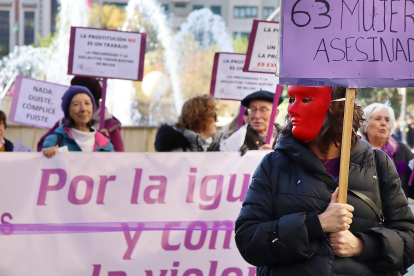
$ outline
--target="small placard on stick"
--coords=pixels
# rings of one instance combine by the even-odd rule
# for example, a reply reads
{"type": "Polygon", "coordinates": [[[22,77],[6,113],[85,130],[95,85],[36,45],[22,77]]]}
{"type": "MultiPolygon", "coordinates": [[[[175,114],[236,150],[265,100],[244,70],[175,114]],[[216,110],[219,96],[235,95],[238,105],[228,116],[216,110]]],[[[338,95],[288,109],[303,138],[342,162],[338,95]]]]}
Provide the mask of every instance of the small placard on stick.
{"type": "Polygon", "coordinates": [[[279,35],[279,22],[258,20],[254,20],[253,23],[251,35],[249,40],[249,44],[248,49],[246,55],[246,60],[243,72],[251,72],[275,74],[276,69],[278,61],[279,35]]]}
{"type": "Polygon", "coordinates": [[[64,116],[63,112],[61,109],[61,98],[68,88],[68,86],[61,85],[18,76],[15,82],[15,89],[13,95],[9,118],[10,121],[20,124],[41,128],[51,128],[58,120],[64,116]]]}
{"type": "Polygon", "coordinates": [[[72,27],[71,32],[69,57],[68,66],[68,74],[71,75],[95,77],[102,77],[116,79],[125,79],[129,80],[142,81],[146,43],[146,33],[127,32],[89,28],[72,27]]]}
{"type": "Polygon", "coordinates": [[[212,77],[210,90],[210,94],[215,98],[219,99],[234,100],[241,100],[247,95],[260,90],[265,90],[273,93],[276,91],[276,87],[278,83],[278,78],[273,74],[253,73],[243,72],[244,62],[245,64],[246,55],[242,54],[226,53],[216,53],[215,56],[212,77]]]}

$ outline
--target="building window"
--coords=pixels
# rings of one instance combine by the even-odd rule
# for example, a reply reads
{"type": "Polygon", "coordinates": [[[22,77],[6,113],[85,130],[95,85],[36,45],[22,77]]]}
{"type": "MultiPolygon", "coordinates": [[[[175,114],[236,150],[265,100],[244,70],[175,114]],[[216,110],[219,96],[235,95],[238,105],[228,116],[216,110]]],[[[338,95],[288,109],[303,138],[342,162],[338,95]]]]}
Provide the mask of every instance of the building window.
{"type": "Polygon", "coordinates": [[[256,6],[235,6],[234,9],[234,18],[257,18],[258,14],[258,7],[256,6]]]}
{"type": "Polygon", "coordinates": [[[24,12],[24,45],[27,45],[34,44],[35,36],[35,12],[24,12]]]}
{"type": "Polygon", "coordinates": [[[165,12],[168,12],[169,10],[169,5],[167,4],[161,4],[161,6],[165,12]]]}
{"type": "Polygon", "coordinates": [[[211,11],[214,13],[212,14],[221,15],[221,6],[211,6],[211,11]]]}
{"type": "Polygon", "coordinates": [[[194,5],[193,8],[193,10],[199,10],[203,8],[203,5],[194,5]]]}
{"type": "Polygon", "coordinates": [[[275,10],[275,8],[273,7],[264,7],[263,10],[263,19],[266,20],[275,10]]]}
{"type": "Polygon", "coordinates": [[[59,8],[59,4],[57,0],[52,0],[51,3],[51,33],[57,32],[56,31],[56,17],[58,13],[59,8]]]}
{"type": "Polygon", "coordinates": [[[250,37],[250,32],[234,32],[233,35],[234,39],[238,40],[239,39],[243,39],[241,38],[246,37],[248,40],[250,37]]]}
{"type": "Polygon", "coordinates": [[[9,51],[10,35],[10,12],[8,11],[0,11],[0,58],[4,57],[4,56],[8,55],[9,51]]]}
{"type": "Polygon", "coordinates": [[[186,8],[186,4],[174,4],[174,7],[177,8],[186,8]]]}

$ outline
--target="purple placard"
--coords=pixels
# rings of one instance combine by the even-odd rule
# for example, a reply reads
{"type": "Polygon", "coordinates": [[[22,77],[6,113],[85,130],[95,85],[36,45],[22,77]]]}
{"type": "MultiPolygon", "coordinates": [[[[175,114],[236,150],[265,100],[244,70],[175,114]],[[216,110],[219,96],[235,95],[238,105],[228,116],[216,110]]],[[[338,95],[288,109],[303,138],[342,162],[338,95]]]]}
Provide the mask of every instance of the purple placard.
{"type": "MultiPolygon", "coordinates": [[[[20,76],[17,76],[15,80],[14,86],[15,86],[9,115],[8,120],[15,123],[33,127],[42,128],[46,129],[50,128],[54,125],[56,121],[63,117],[63,112],[60,107],[60,101],[63,94],[68,88],[68,86],[58,84],[54,83],[50,83],[45,81],[37,80],[20,76]],[[48,126],[40,123],[31,123],[27,121],[18,120],[16,114],[18,108],[19,100],[21,96],[21,92],[22,84],[23,80],[32,81],[37,83],[42,84],[42,83],[51,85],[58,88],[56,89],[60,91],[52,91],[58,93],[53,96],[49,96],[49,94],[41,98],[48,100],[51,104],[54,100],[58,101],[58,104],[54,104],[51,108],[54,107],[55,111],[54,116],[49,116],[50,121],[48,121],[48,126]]],[[[33,111],[34,115],[39,115],[37,111],[33,111]]],[[[36,99],[32,104],[37,104],[36,99]]],[[[25,90],[26,94],[30,92],[25,90]]],[[[43,105],[42,101],[39,105],[43,105]]],[[[25,103],[24,101],[19,103],[25,103]]]]}
{"type": "MultiPolygon", "coordinates": [[[[146,33],[130,32],[126,32],[113,30],[79,27],[71,27],[70,47],[68,59],[68,74],[87,77],[96,77],[131,80],[138,81],[142,81],[143,77],[146,42],[146,33]],[[122,56],[122,61],[127,65],[130,63],[136,63],[137,72],[136,76],[132,75],[128,77],[127,74],[118,73],[119,70],[115,71],[118,75],[106,73],[96,70],[96,68],[91,68],[89,73],[82,73],[77,69],[74,70],[75,57],[76,39],[77,30],[95,31],[95,33],[104,33],[112,34],[115,32],[118,34],[122,34],[119,38],[123,35],[125,36],[138,35],[140,36],[140,45],[138,56],[132,48],[128,50],[132,50],[129,55],[125,52],[117,51],[118,56],[116,57],[117,61],[107,61],[105,60],[108,56],[114,58],[106,53],[100,57],[92,56],[90,61],[86,63],[85,67],[91,67],[92,60],[99,58],[102,59],[97,61],[103,66],[108,66],[115,67],[114,63],[109,62],[120,62],[122,56]],[[137,60],[130,60],[131,56],[133,58],[139,57],[137,60]]],[[[108,45],[118,45],[124,49],[128,49],[128,44],[121,44],[101,42],[95,42],[101,44],[96,47],[100,47],[108,45]]],[[[123,38],[126,40],[121,40],[121,42],[125,42],[130,43],[130,40],[135,38],[123,38]]],[[[107,37],[100,34],[94,36],[94,39],[98,37],[104,37],[106,39],[107,37]]],[[[129,73],[132,72],[130,68],[124,70],[129,73]]],[[[112,46],[109,48],[118,48],[112,46]]],[[[84,65],[81,65],[82,71],[84,65]]],[[[117,69],[121,68],[119,64],[117,69]]],[[[113,52],[108,54],[114,54],[113,52]]],[[[89,53],[84,55],[89,55],[89,53]]]]}
{"type": "Polygon", "coordinates": [[[297,83],[322,83],[326,85],[340,85],[352,88],[361,87],[412,87],[414,76],[414,1],[358,1],[354,0],[332,1],[291,1],[283,0],[282,7],[282,30],[280,64],[280,83],[286,85],[297,83]]]}
{"type": "Polygon", "coordinates": [[[279,24],[279,22],[275,21],[257,20],[253,20],[252,30],[250,35],[248,47],[246,55],[246,60],[245,65],[243,69],[244,72],[263,73],[268,74],[274,74],[275,72],[256,71],[250,70],[249,71],[253,50],[257,34],[258,27],[260,22],[279,24]]]}

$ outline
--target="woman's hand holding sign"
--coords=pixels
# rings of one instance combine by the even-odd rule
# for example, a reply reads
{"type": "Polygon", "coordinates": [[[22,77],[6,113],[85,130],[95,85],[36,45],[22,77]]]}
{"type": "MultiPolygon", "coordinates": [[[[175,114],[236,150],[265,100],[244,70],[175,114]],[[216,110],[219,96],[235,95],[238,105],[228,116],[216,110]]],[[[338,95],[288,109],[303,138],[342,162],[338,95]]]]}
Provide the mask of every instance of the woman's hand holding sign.
{"type": "Polygon", "coordinates": [[[340,231],[344,231],[349,229],[352,222],[354,207],[348,204],[342,204],[337,202],[338,194],[339,190],[338,187],[332,195],[331,201],[326,210],[322,214],[318,215],[322,227],[323,233],[332,233],[340,231]]]}

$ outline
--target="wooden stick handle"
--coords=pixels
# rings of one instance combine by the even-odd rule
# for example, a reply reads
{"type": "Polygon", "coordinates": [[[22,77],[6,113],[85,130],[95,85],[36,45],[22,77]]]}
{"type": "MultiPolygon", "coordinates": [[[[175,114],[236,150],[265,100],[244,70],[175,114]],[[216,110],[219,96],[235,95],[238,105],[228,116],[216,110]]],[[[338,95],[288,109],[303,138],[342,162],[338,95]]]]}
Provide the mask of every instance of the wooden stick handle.
{"type": "Polygon", "coordinates": [[[35,153],[37,150],[37,148],[35,148],[35,144],[37,132],[37,127],[35,127],[34,131],[32,144],[32,148],[34,151],[35,153]]]}
{"type": "Polygon", "coordinates": [[[344,115],[343,132],[342,136],[341,151],[340,169],[339,180],[339,188],[338,203],[346,203],[347,201],[348,180],[349,174],[349,168],[350,154],[352,133],[353,117],[354,104],[355,96],[355,89],[346,88],[346,93],[345,106],[344,115]]]}

